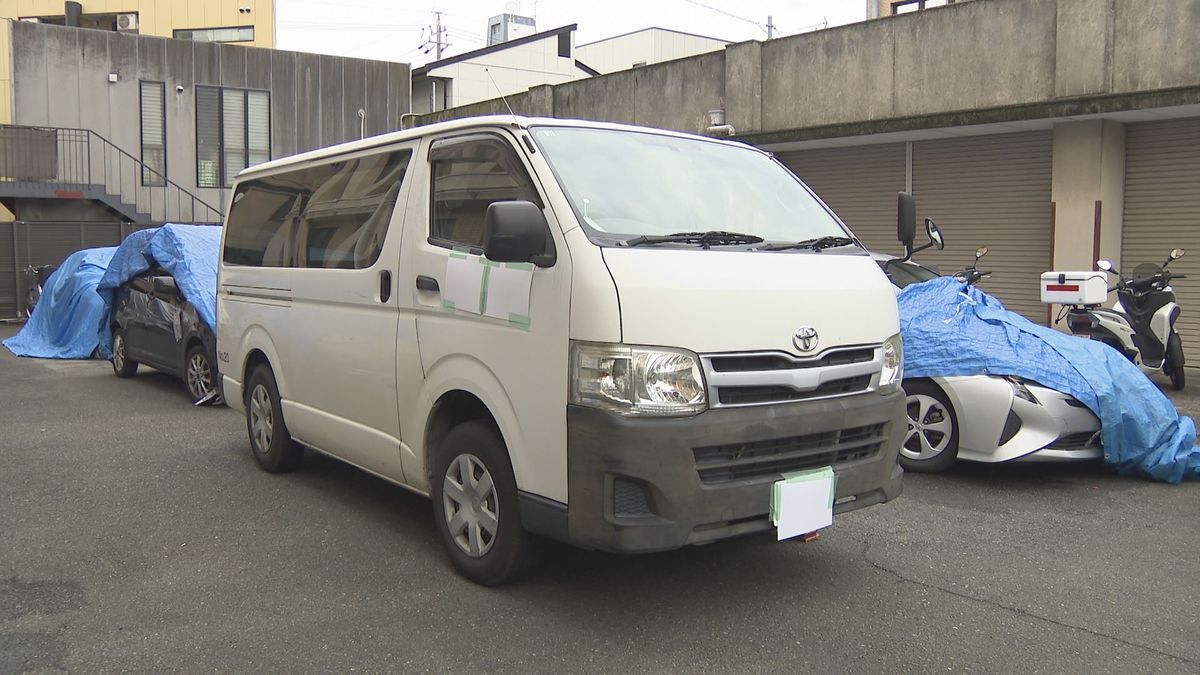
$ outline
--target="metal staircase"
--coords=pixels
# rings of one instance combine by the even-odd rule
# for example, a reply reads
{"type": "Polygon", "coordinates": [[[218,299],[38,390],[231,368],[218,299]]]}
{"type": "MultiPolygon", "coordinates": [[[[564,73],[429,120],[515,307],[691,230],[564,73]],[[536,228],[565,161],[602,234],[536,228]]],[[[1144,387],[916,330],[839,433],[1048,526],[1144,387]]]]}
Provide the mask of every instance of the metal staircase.
{"type": "Polygon", "coordinates": [[[22,198],[91,200],[106,207],[121,221],[137,224],[154,224],[168,222],[199,223],[220,223],[223,219],[223,212],[176,183],[99,134],[87,129],[9,125],[0,125],[0,203],[22,198]]]}

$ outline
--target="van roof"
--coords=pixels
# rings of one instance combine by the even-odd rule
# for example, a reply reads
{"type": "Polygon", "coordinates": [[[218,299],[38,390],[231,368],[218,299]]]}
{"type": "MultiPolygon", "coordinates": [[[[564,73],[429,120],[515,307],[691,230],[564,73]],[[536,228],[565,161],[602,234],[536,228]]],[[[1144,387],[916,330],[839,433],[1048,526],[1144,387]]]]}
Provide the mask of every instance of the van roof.
{"type": "Polygon", "coordinates": [[[631,125],[583,120],[531,117],[511,115],[489,115],[457,119],[374,136],[309,151],[273,160],[244,169],[238,175],[238,179],[274,170],[282,167],[418,138],[428,135],[473,128],[502,126],[524,129],[533,126],[562,126],[647,132],[684,138],[690,138],[730,144],[757,149],[741,143],[705,136],[661,129],[631,125]]]}

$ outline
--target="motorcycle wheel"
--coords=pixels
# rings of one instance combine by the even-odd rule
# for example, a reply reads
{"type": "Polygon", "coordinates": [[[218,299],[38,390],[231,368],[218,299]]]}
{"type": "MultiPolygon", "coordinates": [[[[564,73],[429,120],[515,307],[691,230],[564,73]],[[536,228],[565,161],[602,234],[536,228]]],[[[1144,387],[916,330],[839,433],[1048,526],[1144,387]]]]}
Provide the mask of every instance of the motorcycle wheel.
{"type": "Polygon", "coordinates": [[[1169,339],[1166,359],[1164,369],[1170,378],[1173,389],[1177,391],[1183,390],[1185,386],[1184,356],[1181,344],[1181,340],[1178,334],[1173,334],[1169,339]]]}
{"type": "Polygon", "coordinates": [[[26,297],[25,302],[26,318],[30,318],[32,315],[40,296],[35,289],[30,289],[26,297]]]}

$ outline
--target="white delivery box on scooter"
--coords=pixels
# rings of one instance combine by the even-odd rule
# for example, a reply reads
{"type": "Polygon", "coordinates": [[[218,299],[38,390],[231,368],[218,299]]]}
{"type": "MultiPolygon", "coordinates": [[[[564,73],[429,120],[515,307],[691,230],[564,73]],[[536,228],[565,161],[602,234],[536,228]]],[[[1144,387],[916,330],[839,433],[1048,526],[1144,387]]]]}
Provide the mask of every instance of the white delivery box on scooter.
{"type": "Polygon", "coordinates": [[[1093,305],[1102,304],[1106,299],[1108,290],[1106,273],[1101,271],[1071,271],[1065,272],[1052,271],[1041,274],[1041,302],[1049,304],[1076,305],[1093,305]]]}

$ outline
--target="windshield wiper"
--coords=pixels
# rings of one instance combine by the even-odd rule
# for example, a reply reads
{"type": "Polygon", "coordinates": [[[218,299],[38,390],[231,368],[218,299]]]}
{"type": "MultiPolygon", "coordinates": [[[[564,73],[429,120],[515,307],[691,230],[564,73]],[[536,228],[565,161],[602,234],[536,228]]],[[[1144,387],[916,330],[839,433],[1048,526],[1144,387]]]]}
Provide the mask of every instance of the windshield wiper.
{"type": "Polygon", "coordinates": [[[824,249],[851,245],[855,243],[851,238],[840,236],[824,236],[816,238],[790,243],[782,243],[770,244],[756,248],[757,251],[776,251],[794,249],[810,249],[818,252],[824,249]]]}
{"type": "Polygon", "coordinates": [[[708,231],[706,232],[684,232],[665,235],[644,235],[631,238],[625,241],[623,245],[631,247],[647,244],[668,243],[690,243],[697,244],[706,249],[713,245],[757,244],[762,242],[764,238],[754,235],[722,231],[708,231]]]}

